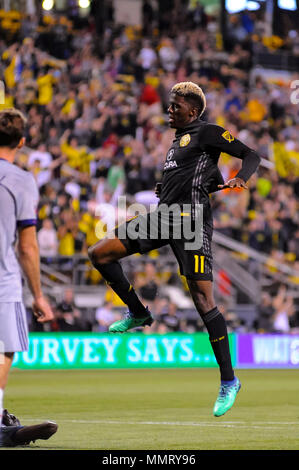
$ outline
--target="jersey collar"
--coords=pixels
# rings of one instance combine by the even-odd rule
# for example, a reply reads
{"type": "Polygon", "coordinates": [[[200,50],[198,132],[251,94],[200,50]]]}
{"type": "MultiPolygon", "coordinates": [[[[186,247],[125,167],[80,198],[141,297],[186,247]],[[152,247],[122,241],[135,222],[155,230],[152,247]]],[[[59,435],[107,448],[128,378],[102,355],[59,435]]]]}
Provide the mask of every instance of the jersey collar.
{"type": "Polygon", "coordinates": [[[183,132],[183,134],[189,131],[194,129],[194,128],[198,127],[198,126],[201,121],[200,119],[196,119],[189,124],[184,127],[185,128],[180,128],[176,130],[175,134],[176,136],[182,134],[183,132]]]}

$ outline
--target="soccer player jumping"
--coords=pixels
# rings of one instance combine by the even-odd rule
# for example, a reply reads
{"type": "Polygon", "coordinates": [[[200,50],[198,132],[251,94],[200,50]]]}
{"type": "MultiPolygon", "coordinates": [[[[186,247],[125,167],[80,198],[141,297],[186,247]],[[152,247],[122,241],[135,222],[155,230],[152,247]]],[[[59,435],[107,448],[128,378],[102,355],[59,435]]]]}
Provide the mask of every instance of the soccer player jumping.
{"type": "Polygon", "coordinates": [[[168,111],[170,127],[176,129],[174,141],[167,153],[161,184],[155,189],[160,201],[156,210],[158,215],[154,219],[151,214],[137,216],[134,220],[134,229],[130,220],[125,223],[125,238],[123,225],[115,228],[115,238],[107,237],[92,246],[89,250],[89,256],[94,266],[128,307],[129,311],[123,319],[112,324],[109,329],[110,332],[124,332],[135,327],[152,325],[153,319],[147,307],[142,304],[126,277],[118,260],[134,253],[145,253],[169,244],[179,264],[181,275],[186,276],[188,287],[196,308],[209,334],[210,342],[217,362],[219,366],[221,383],[218,396],[213,409],[214,416],[221,416],[231,408],[241,385],[240,380],[233,374],[226,323],[223,316],[216,306],[213,293],[212,257],[211,246],[213,227],[212,214],[209,197],[210,193],[225,188],[247,188],[246,182],[256,170],[260,162],[260,158],[257,153],[235,138],[226,130],[219,126],[205,122],[199,118],[206,108],[206,100],[202,88],[191,82],[182,82],[176,84],[171,91],[168,111]],[[194,224],[198,204],[203,208],[202,243],[200,248],[185,249],[186,240],[182,236],[179,240],[174,234],[177,224],[171,217],[166,219],[162,207],[169,207],[176,203],[182,208],[181,217],[181,226],[188,216],[194,224]],[[242,160],[242,167],[236,176],[225,183],[217,165],[221,151],[227,153],[242,160]],[[169,234],[166,239],[162,232],[168,223],[169,234]],[[152,238],[151,234],[158,231],[158,237],[152,238]],[[191,208],[189,212],[185,212],[186,205],[191,208]],[[153,231],[153,220],[157,221],[153,231]],[[136,228],[139,232],[136,238],[136,228]]]}

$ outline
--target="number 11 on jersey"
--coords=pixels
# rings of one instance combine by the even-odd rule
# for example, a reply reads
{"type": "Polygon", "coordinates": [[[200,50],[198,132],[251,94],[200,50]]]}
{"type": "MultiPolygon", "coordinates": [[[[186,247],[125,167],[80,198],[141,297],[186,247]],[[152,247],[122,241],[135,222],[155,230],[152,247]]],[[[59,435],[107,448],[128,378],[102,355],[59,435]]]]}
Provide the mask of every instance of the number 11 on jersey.
{"type": "Polygon", "coordinates": [[[204,258],[206,258],[202,255],[200,256],[198,255],[194,255],[194,272],[196,273],[201,272],[199,273],[204,273],[204,258]]]}

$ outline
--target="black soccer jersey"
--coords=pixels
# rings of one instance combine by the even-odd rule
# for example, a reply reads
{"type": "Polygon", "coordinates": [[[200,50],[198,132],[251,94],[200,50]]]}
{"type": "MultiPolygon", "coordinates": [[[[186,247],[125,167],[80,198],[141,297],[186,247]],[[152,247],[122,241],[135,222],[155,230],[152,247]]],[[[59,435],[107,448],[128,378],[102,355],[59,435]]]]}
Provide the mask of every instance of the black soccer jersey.
{"type": "Polygon", "coordinates": [[[163,172],[161,193],[160,198],[160,203],[171,204],[175,203],[184,204],[204,204],[209,198],[209,193],[216,191],[219,184],[223,184],[223,179],[218,167],[218,161],[221,152],[225,152],[231,155],[242,159],[242,167],[237,176],[247,181],[257,168],[260,162],[260,158],[257,153],[235,138],[226,130],[221,127],[198,119],[181,129],[177,129],[173,143],[167,154],[163,172]]]}

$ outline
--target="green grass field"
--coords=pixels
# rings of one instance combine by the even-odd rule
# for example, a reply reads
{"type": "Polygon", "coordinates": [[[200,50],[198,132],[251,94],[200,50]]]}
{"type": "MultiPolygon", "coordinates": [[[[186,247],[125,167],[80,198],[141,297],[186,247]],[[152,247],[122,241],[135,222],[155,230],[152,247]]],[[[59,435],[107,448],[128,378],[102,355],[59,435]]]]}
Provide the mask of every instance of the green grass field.
{"type": "Polygon", "coordinates": [[[11,371],[5,397],[5,407],[18,416],[23,424],[31,424],[47,419],[56,421],[59,426],[57,434],[47,441],[38,441],[27,449],[48,449],[163,450],[282,450],[299,450],[299,370],[246,370],[237,371],[243,385],[234,406],[227,414],[220,418],[213,417],[212,410],[218,391],[218,369],[177,370],[35,371],[30,372],[18,370],[11,371]]]}

